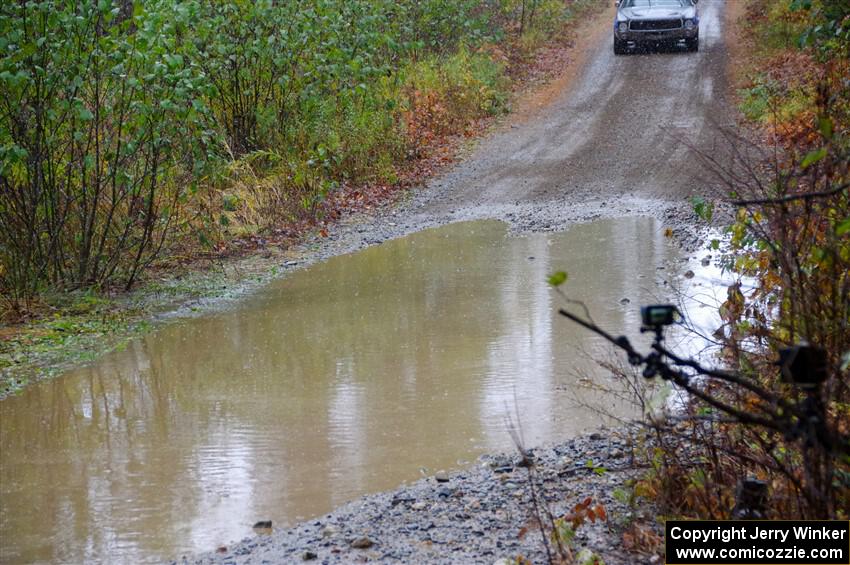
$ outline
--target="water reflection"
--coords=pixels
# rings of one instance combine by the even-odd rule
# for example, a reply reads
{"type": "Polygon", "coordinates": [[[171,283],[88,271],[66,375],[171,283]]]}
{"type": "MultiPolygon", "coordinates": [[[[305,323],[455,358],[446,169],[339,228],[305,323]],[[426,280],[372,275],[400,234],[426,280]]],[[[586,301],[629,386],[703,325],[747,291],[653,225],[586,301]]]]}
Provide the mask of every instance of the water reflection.
{"type": "MultiPolygon", "coordinates": [[[[556,316],[557,298],[543,282],[551,270],[567,268],[571,296],[585,300],[599,323],[637,335],[637,304],[665,295],[656,282],[656,266],[678,264],[677,253],[652,219],[632,218],[578,226],[566,233],[511,237],[496,221],[459,224],[418,234],[317,265],[281,280],[231,311],[175,322],[86,368],[42,384],[0,404],[0,562],[154,561],[202,550],[248,535],[255,520],[271,519],[280,524],[316,516],[363,493],[382,490],[419,477],[419,468],[448,468],[481,452],[511,448],[505,425],[506,412],[519,414],[528,443],[559,439],[600,423],[594,414],[571,401],[576,369],[593,370],[583,352],[600,352],[601,342],[556,316]]],[[[603,399],[609,410],[628,416],[631,408],[603,399]]]]}

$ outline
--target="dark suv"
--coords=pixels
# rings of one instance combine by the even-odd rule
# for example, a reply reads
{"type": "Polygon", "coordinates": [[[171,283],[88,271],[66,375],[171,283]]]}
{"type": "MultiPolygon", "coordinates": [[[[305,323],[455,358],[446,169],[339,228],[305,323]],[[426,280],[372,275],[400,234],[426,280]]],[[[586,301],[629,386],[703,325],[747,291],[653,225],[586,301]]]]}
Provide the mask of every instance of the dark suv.
{"type": "Polygon", "coordinates": [[[699,16],[696,4],[698,0],[617,0],[617,13],[614,25],[614,54],[624,54],[629,48],[649,44],[684,42],[689,51],[697,51],[699,44],[699,16]]]}

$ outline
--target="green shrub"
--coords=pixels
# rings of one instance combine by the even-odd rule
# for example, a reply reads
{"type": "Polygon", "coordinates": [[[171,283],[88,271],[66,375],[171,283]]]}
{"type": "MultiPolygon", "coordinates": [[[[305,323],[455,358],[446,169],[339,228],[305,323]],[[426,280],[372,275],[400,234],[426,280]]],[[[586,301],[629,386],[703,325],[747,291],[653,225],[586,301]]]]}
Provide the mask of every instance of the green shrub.
{"type": "MultiPolygon", "coordinates": [[[[176,231],[191,228],[202,242],[211,242],[219,231],[261,227],[276,218],[315,214],[326,195],[342,184],[394,180],[399,162],[412,155],[436,133],[463,133],[474,118],[496,114],[505,109],[507,86],[503,64],[479,49],[505,36],[505,7],[494,0],[312,0],[303,3],[272,0],[79,0],[14,0],[0,6],[0,216],[0,287],[16,306],[45,289],[98,288],[122,282],[127,288],[173,239],[176,231]],[[239,195],[234,204],[223,197],[239,195]]],[[[541,39],[576,4],[544,0],[532,2],[527,18],[541,39]]]]}
{"type": "Polygon", "coordinates": [[[0,213],[4,219],[0,233],[1,285],[17,299],[32,296],[45,284],[62,287],[98,286],[120,277],[128,287],[161,248],[173,226],[178,202],[187,195],[186,188],[203,172],[212,153],[212,136],[206,126],[205,98],[210,88],[202,74],[180,55],[180,39],[195,17],[186,10],[148,12],[140,8],[132,19],[119,20],[120,10],[108,0],[48,1],[5,3],[0,14],[0,48],[6,55],[0,63],[0,103],[3,109],[0,125],[0,213]]]}

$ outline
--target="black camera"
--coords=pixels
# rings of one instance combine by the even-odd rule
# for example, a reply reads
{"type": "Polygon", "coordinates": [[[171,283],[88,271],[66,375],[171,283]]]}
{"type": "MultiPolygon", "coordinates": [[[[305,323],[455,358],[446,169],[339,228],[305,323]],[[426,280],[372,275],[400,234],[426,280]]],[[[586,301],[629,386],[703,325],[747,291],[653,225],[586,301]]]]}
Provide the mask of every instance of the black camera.
{"type": "Polygon", "coordinates": [[[676,306],[670,305],[650,305],[641,308],[642,323],[645,328],[656,329],[676,323],[676,316],[679,312],[676,306]]]}

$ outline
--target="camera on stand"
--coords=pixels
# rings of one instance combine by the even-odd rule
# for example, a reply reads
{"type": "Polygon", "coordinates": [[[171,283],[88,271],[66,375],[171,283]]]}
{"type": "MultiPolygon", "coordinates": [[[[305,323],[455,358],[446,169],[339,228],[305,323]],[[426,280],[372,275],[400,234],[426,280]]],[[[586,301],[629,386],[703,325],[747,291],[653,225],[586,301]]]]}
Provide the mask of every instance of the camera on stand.
{"type": "Polygon", "coordinates": [[[641,333],[650,331],[655,332],[657,341],[663,340],[663,329],[668,326],[675,324],[682,315],[676,306],[667,304],[668,305],[652,305],[641,307],[641,314],[642,322],[641,333]]]}

